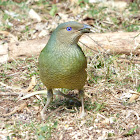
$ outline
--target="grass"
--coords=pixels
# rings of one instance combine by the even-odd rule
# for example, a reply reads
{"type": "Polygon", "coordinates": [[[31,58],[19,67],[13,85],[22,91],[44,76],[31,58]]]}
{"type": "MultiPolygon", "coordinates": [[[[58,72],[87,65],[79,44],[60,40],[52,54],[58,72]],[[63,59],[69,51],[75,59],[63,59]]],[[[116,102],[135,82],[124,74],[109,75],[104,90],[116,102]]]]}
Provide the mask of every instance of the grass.
{"type": "MultiPolygon", "coordinates": [[[[122,94],[129,95],[130,90],[140,92],[139,64],[123,62],[119,61],[119,55],[106,55],[99,53],[95,55],[90,51],[86,54],[88,58],[88,66],[87,70],[88,74],[88,80],[85,86],[85,109],[87,114],[84,119],[79,119],[79,106],[75,105],[71,105],[71,101],[54,95],[54,100],[50,105],[48,109],[48,114],[52,113],[46,121],[42,122],[40,118],[40,112],[46,100],[45,96],[41,95],[39,97],[35,96],[21,102],[17,102],[17,96],[1,96],[0,101],[0,112],[5,114],[5,110],[12,110],[23,102],[28,102],[27,108],[32,112],[28,112],[26,108],[22,111],[18,112],[11,116],[2,119],[0,127],[0,134],[4,136],[8,139],[36,139],[40,140],[53,139],[96,139],[104,137],[104,139],[129,139],[133,138],[138,139],[139,123],[138,117],[139,111],[139,100],[137,100],[129,106],[127,102],[129,97],[124,97],[122,94]]],[[[129,32],[134,31],[139,31],[139,18],[138,20],[139,10],[136,3],[130,3],[122,12],[116,9],[111,7],[104,6],[99,3],[93,4],[89,4],[87,0],[83,1],[79,0],[78,4],[65,9],[65,5],[64,2],[53,5],[45,0],[41,0],[26,4],[25,2],[17,3],[13,1],[1,1],[0,6],[1,10],[0,11],[0,29],[11,33],[18,38],[19,41],[30,39],[34,39],[33,35],[37,38],[39,37],[35,34],[42,32],[37,30],[35,26],[40,26],[49,21],[49,24],[42,29],[51,31],[56,27],[52,24],[57,13],[62,12],[65,16],[66,12],[71,13],[71,17],[75,19],[77,18],[73,15],[78,6],[82,9],[82,12],[78,13],[81,17],[92,19],[91,25],[97,28],[97,32],[104,32],[125,31],[129,32]],[[28,13],[31,8],[35,10],[43,19],[40,25],[30,18],[29,18],[28,13]],[[5,12],[5,9],[11,13],[14,12],[13,16],[5,12]],[[87,5],[89,9],[84,9],[85,5],[87,5]]],[[[37,83],[32,91],[43,90],[45,88],[39,78],[38,71],[38,62],[37,57],[33,56],[32,58],[26,58],[23,60],[16,60],[4,64],[0,64],[0,81],[7,86],[0,85],[0,91],[7,93],[22,93],[22,89],[26,89],[31,81],[31,77],[35,74],[37,83]],[[13,89],[17,87],[20,89],[13,89]]],[[[75,95],[78,99],[77,91],[71,91],[66,89],[62,89],[63,93],[70,94],[76,93],[75,95]]],[[[9,41],[6,35],[1,34],[0,39],[9,41]]],[[[127,57],[134,58],[138,56],[129,56],[127,57]]]]}
{"type": "Polygon", "coordinates": [[[35,138],[39,140],[45,140],[51,138],[51,134],[57,127],[57,122],[38,123],[34,122],[26,123],[19,121],[15,121],[11,129],[11,125],[8,124],[5,126],[8,131],[9,135],[8,138],[11,139],[24,139],[26,135],[26,138],[29,137],[34,139],[35,138]]]}
{"type": "MultiPolygon", "coordinates": [[[[71,137],[75,136],[73,131],[71,129],[75,130],[78,134],[78,132],[86,138],[86,133],[79,132],[78,125],[80,128],[80,130],[88,133],[92,132],[94,135],[96,130],[99,130],[100,132],[107,131],[107,137],[112,138],[122,134],[124,131],[124,137],[137,136],[136,130],[139,128],[135,126],[139,125],[135,116],[130,115],[130,117],[125,120],[121,120],[126,117],[124,112],[126,112],[126,107],[129,111],[129,109],[139,111],[136,109],[139,109],[138,104],[133,104],[130,106],[128,106],[127,101],[120,100],[122,93],[126,92],[130,89],[136,91],[138,86],[136,84],[136,80],[139,74],[137,65],[125,63],[124,64],[118,63],[118,67],[115,67],[113,71],[112,69],[114,66],[114,60],[117,61],[119,56],[109,56],[108,60],[103,59],[103,55],[98,57],[94,58],[95,66],[92,64],[88,67],[88,73],[92,74],[89,76],[93,79],[88,79],[88,84],[85,88],[85,93],[89,95],[85,97],[85,109],[87,113],[85,120],[80,120],[78,116],[79,112],[79,107],[75,106],[69,107],[69,103],[68,100],[58,97],[54,97],[54,101],[50,105],[48,109],[48,113],[53,113],[43,124],[38,117],[39,110],[35,110],[41,106],[42,106],[41,101],[33,97],[26,100],[29,102],[28,108],[36,114],[32,115],[24,111],[20,113],[21,112],[15,114],[16,121],[11,118],[8,118],[14,122],[12,125],[7,122],[3,122],[6,130],[8,131],[7,136],[10,139],[15,138],[20,139],[24,139],[27,137],[42,140],[54,138],[58,137],[62,137],[61,135],[73,134],[71,137]],[[54,113],[53,112],[62,105],[63,109],[54,113]],[[127,127],[128,120],[132,127],[128,128],[127,127]],[[107,122],[112,120],[110,126],[107,122]],[[96,129],[92,126],[96,124],[96,129]],[[91,70],[90,66],[94,69],[91,70]],[[109,128],[109,131],[105,130],[109,128]],[[20,118],[21,116],[24,118],[20,118]]],[[[27,87],[31,79],[31,76],[35,74],[37,78],[37,83],[34,90],[39,90],[44,89],[44,87],[39,79],[37,67],[37,58],[28,58],[30,59],[12,61],[11,63],[1,65],[0,70],[2,73],[0,77],[5,84],[12,87],[19,86],[23,88],[27,87]],[[10,76],[13,74],[12,78],[10,76]]],[[[14,100],[16,99],[13,97],[13,102],[12,109],[15,105],[13,104],[20,104],[14,100]]],[[[3,91],[7,92],[9,90],[2,86],[3,91]]],[[[63,91],[71,94],[71,91],[63,89],[63,91]]],[[[1,98],[1,102],[3,100],[7,103],[5,98],[1,98]]],[[[47,100],[42,96],[41,96],[42,100],[47,100]]],[[[102,135],[98,132],[97,137],[102,135]]],[[[77,137],[80,138],[80,136],[77,137]]]]}
{"type": "MultiPolygon", "coordinates": [[[[107,132],[107,137],[110,138],[120,135],[124,132],[123,137],[129,137],[134,136],[138,133],[136,133],[138,123],[136,120],[135,116],[128,118],[121,123],[122,119],[126,117],[124,112],[128,109],[135,110],[139,109],[138,104],[133,104],[129,107],[127,103],[128,98],[126,101],[119,100],[123,93],[126,92],[130,89],[136,91],[140,85],[136,85],[136,82],[139,75],[138,65],[125,63],[121,63],[117,62],[119,56],[109,56],[108,59],[102,55],[92,59],[95,59],[89,62],[87,71],[90,74],[88,82],[88,86],[85,87],[85,91],[90,97],[85,96],[85,109],[87,113],[85,120],[79,120],[77,116],[78,114],[79,107],[72,106],[72,108],[69,108],[69,102],[67,105],[67,100],[60,99],[60,97],[54,98],[54,102],[52,102],[48,110],[48,114],[54,111],[60,106],[64,106],[64,109],[59,111],[55,114],[52,114],[45,123],[41,123],[37,117],[37,113],[33,116],[25,112],[15,114],[18,116],[26,116],[27,120],[21,119],[16,121],[11,118],[14,122],[11,126],[8,122],[4,124],[5,129],[8,131],[7,136],[10,139],[15,138],[20,139],[24,139],[28,137],[35,139],[43,140],[47,139],[56,138],[55,134],[56,136],[62,137],[63,132],[71,134],[71,130],[67,128],[71,128],[76,131],[77,131],[79,124],[80,126],[80,130],[90,132],[90,131],[94,134],[96,129],[102,132],[106,130],[103,129],[110,129],[107,132]],[[109,126],[108,122],[113,116],[114,121],[109,126]],[[116,61],[118,65],[114,69],[114,61],[116,61]],[[132,127],[127,128],[128,120],[132,127]],[[98,126],[93,129],[93,124],[98,126]],[[92,130],[86,130],[90,128],[92,130]],[[134,122],[131,124],[132,120],[134,122]],[[121,104],[117,102],[121,102],[121,104]]],[[[2,79],[1,83],[2,82],[11,87],[19,86],[23,88],[27,87],[31,79],[32,75],[36,75],[37,79],[37,83],[34,90],[39,90],[44,88],[39,79],[37,64],[37,58],[33,57],[34,58],[27,58],[24,60],[17,60],[7,64],[2,64],[0,68],[1,73],[0,78],[2,79]]],[[[33,97],[33,98],[26,100],[30,103],[28,107],[35,112],[40,112],[35,110],[36,107],[42,106],[41,101],[33,97]]],[[[1,91],[7,92],[9,90],[4,87],[3,86],[1,91]]],[[[63,89],[64,93],[70,93],[70,91],[63,89]]],[[[13,98],[14,105],[17,102],[13,98]]],[[[6,102],[5,98],[0,98],[3,100],[6,102]]],[[[102,136],[99,132],[97,136],[102,136]]],[[[44,97],[40,98],[45,101],[44,97]]],[[[73,133],[73,137],[75,136],[73,133]]]]}
{"type": "MultiPolygon", "coordinates": [[[[22,36],[19,35],[18,38],[19,40],[23,40],[28,37],[31,37],[31,33],[35,30],[31,25],[31,24],[28,25],[29,22],[33,22],[31,18],[27,15],[30,9],[34,9],[42,17],[45,22],[49,21],[47,17],[48,15],[49,19],[53,19],[53,16],[62,11],[62,10],[59,4],[50,5],[52,4],[43,0],[38,0],[40,1],[33,2],[32,5],[28,4],[24,3],[26,2],[17,3],[13,1],[1,1],[0,5],[2,10],[0,10],[1,15],[1,22],[0,29],[3,30],[9,31],[16,35],[15,28],[16,27],[21,30],[22,36]],[[21,29],[19,28],[23,27],[19,24],[26,24],[25,28],[21,29]],[[37,6],[43,8],[37,8],[37,6]],[[34,7],[34,5],[38,5],[34,7]],[[14,8],[14,13],[13,11],[14,8]]],[[[140,31],[138,14],[139,16],[139,8],[137,3],[131,3],[125,8],[121,11],[118,10],[113,7],[108,9],[108,7],[100,4],[100,3],[91,4],[86,1],[79,1],[79,7],[80,5],[82,10],[83,6],[88,5],[88,9],[82,11],[84,12],[80,13],[78,13],[82,16],[88,15],[86,17],[86,18],[90,17],[93,21],[91,24],[97,28],[99,32],[107,32],[118,31],[118,30],[130,32],[136,31],[140,31]]],[[[69,12],[74,12],[76,11],[71,11],[69,8],[69,12]]]]}

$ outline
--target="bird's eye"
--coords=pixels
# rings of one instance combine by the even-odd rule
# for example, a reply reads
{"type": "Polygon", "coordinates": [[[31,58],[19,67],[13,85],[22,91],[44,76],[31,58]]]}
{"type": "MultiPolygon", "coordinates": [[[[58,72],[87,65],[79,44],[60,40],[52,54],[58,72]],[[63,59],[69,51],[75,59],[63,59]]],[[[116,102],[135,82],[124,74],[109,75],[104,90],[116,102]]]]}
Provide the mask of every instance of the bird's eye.
{"type": "Polygon", "coordinates": [[[72,29],[72,27],[67,27],[66,29],[67,31],[71,31],[72,29]]]}

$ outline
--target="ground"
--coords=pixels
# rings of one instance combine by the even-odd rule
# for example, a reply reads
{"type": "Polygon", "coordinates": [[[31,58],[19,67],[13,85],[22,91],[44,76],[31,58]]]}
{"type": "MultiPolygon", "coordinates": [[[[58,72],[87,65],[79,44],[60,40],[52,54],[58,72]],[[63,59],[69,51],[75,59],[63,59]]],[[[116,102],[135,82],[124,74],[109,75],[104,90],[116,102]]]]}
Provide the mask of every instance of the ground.
{"type": "MultiPolygon", "coordinates": [[[[83,52],[86,54],[88,62],[87,70],[88,76],[87,81],[84,88],[85,92],[85,106],[86,116],[82,118],[79,117],[80,111],[80,107],[74,102],[58,95],[54,95],[54,99],[47,111],[48,118],[43,122],[40,116],[40,113],[46,101],[46,89],[40,80],[38,73],[38,56],[33,56],[29,58],[14,60],[0,65],[0,139],[16,140],[31,139],[44,140],[48,139],[53,140],[92,140],[96,139],[101,140],[107,139],[116,140],[140,140],[140,100],[139,96],[140,92],[140,64],[129,61],[119,61],[119,55],[111,55],[100,53],[95,53],[91,51],[83,52]],[[37,91],[42,91],[42,94],[31,96],[23,100],[18,100],[23,97],[37,91]]],[[[66,5],[63,2],[52,5],[42,0],[38,1],[35,1],[26,7],[24,2],[18,4],[14,2],[7,2],[3,1],[1,5],[3,17],[1,21],[1,30],[4,30],[14,35],[19,41],[38,38],[41,32],[44,31],[45,35],[49,34],[58,24],[60,20],[57,16],[55,18],[54,15],[59,13],[60,18],[64,21],[68,18],[79,18],[75,15],[80,11],[77,10],[82,10],[79,15],[80,20],[85,20],[88,24],[96,26],[99,32],[111,32],[120,30],[127,31],[139,31],[138,27],[138,11],[135,3],[131,4],[125,9],[126,15],[121,11],[116,11],[116,9],[111,9],[106,10],[106,8],[97,4],[93,5],[89,5],[84,1],[78,4],[78,9],[74,11],[74,4],[71,9],[62,7],[66,5]],[[43,19],[43,22],[37,23],[25,15],[31,7],[38,11],[43,19]],[[16,8],[20,20],[4,12],[4,10],[8,10],[10,6],[9,12],[16,8]],[[83,5],[87,5],[87,14],[83,9],[83,5]],[[14,29],[10,25],[10,23],[14,25],[14,29]],[[128,21],[128,18],[132,18],[133,20],[128,21]],[[64,8],[64,12],[59,12],[64,8]],[[49,26],[41,27],[46,24],[49,26]],[[110,22],[104,22],[105,19],[110,22]],[[46,12],[50,9],[50,13],[46,12]],[[49,23],[45,21],[49,19],[49,23]],[[40,26],[43,30],[39,30],[40,26]],[[51,24],[51,19],[54,24],[51,24]]],[[[69,94],[79,99],[77,91],[73,90],[61,89],[65,94],[69,94]]],[[[9,36],[1,35],[1,43],[6,42],[10,43],[12,39],[9,36]]],[[[132,54],[126,58],[137,58],[138,56],[132,54]]]]}

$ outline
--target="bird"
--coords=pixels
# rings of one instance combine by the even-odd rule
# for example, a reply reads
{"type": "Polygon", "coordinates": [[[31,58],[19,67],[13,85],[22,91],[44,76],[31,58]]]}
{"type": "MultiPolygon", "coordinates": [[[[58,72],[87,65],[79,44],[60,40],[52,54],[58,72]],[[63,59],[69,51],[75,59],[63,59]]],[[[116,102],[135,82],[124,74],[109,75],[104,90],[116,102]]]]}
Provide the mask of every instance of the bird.
{"type": "MultiPolygon", "coordinates": [[[[43,84],[46,86],[47,90],[47,100],[46,104],[42,110],[41,112],[41,116],[44,121],[45,119],[45,115],[47,108],[52,100],[53,100],[53,92],[55,88],[64,88],[74,90],[72,89],[77,89],[81,100],[81,106],[82,104],[81,111],[81,115],[79,116],[83,117],[85,115],[84,106],[84,90],[83,88],[85,84],[87,78],[87,74],[86,70],[87,66],[87,59],[84,53],[81,48],[78,44],[78,42],[81,36],[86,33],[90,33],[91,26],[90,26],[86,24],[80,23],[76,21],[68,21],[70,22],[65,22],[58,25],[56,29],[53,31],[47,44],[43,49],[40,54],[39,57],[39,72],[40,78],[43,84]]],[[[59,91],[56,91],[66,96],[67,97],[68,96],[64,94],[59,91]]]]}

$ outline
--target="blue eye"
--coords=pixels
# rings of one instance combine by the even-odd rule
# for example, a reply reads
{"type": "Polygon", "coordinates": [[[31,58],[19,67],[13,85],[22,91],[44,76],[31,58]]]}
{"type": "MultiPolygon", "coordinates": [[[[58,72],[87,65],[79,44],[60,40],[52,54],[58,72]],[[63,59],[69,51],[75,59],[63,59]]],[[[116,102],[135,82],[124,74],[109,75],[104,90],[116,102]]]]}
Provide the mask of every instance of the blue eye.
{"type": "Polygon", "coordinates": [[[66,31],[71,31],[73,29],[70,27],[65,28],[68,30],[66,31]]]}

